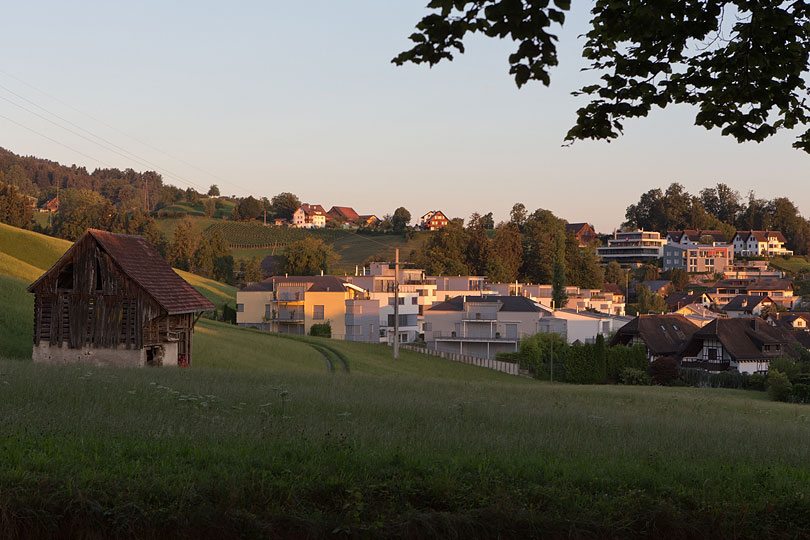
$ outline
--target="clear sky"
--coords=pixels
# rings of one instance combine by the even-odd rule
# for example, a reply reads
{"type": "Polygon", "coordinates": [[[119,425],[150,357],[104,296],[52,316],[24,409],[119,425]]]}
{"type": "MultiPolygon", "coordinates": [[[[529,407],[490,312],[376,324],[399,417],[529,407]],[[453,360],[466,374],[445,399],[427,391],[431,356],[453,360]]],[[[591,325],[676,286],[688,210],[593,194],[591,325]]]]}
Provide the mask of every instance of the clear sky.
{"type": "Polygon", "coordinates": [[[550,89],[535,83],[518,91],[507,71],[512,43],[481,38],[469,40],[467,54],[439,66],[394,66],[389,60],[410,45],[407,37],[425,11],[426,0],[261,2],[12,2],[5,6],[0,43],[0,145],[19,154],[40,156],[68,164],[158,170],[169,183],[203,189],[216,182],[225,194],[268,196],[290,190],[309,203],[352,206],[360,213],[386,214],[403,205],[416,217],[437,207],[453,218],[493,211],[497,220],[506,219],[513,202],[523,202],[528,209],[545,208],[570,221],[588,221],[606,233],[623,222],[625,209],[645,190],[679,181],[692,193],[721,181],[745,194],[753,188],[761,198],[789,195],[806,215],[810,214],[810,156],[790,148],[794,137],[788,132],[764,143],[743,145],[693,125],[695,111],[683,106],[655,112],[648,118],[626,123],[626,135],[614,143],[579,142],[570,147],[560,146],[581,102],[569,94],[588,80],[580,53],[588,3],[578,1],[560,38],[561,66],[553,72],[550,89]],[[68,126],[73,134],[31,112],[68,126]]]}

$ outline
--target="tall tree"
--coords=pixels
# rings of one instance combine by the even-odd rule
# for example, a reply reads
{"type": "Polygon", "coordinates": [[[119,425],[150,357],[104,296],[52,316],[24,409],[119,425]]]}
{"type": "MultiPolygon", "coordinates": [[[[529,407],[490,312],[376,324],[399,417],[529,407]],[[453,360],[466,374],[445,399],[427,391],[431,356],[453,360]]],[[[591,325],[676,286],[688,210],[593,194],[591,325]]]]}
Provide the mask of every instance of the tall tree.
{"type": "Polygon", "coordinates": [[[194,260],[194,256],[200,239],[190,218],[186,217],[179,223],[175,229],[169,254],[169,261],[173,266],[182,270],[191,270],[194,260]]]}
{"type": "MultiPolygon", "coordinates": [[[[589,139],[610,140],[621,135],[625,119],[648,116],[653,107],[664,108],[672,104],[690,104],[697,109],[695,124],[735,138],[738,142],[763,140],[782,130],[810,124],[810,104],[806,102],[810,53],[810,5],[805,1],[685,0],[674,2],[644,2],[628,0],[595,0],[591,9],[590,31],[586,31],[582,54],[589,62],[593,78],[579,92],[592,100],[577,111],[577,120],[565,138],[570,141],[589,139]]],[[[519,0],[432,0],[427,7],[432,11],[417,24],[417,31],[409,36],[415,45],[392,60],[398,66],[406,62],[435,64],[464,52],[465,35],[479,32],[489,37],[508,38],[518,43],[515,52],[509,55],[510,71],[518,87],[531,80],[550,85],[550,69],[558,64],[556,37],[549,28],[553,25],[563,26],[571,0],[535,2],[519,0]]],[[[799,135],[793,146],[810,153],[810,128],[799,135]]]]}
{"type": "Polygon", "coordinates": [[[494,258],[498,260],[503,265],[504,275],[497,276],[501,282],[510,282],[518,279],[519,272],[523,262],[523,253],[522,236],[517,225],[511,222],[507,223],[502,222],[496,227],[493,239],[493,244],[494,258]]]}
{"type": "Polygon", "coordinates": [[[282,192],[275,196],[271,200],[272,214],[274,218],[278,218],[291,220],[295,211],[301,206],[301,201],[295,194],[288,192],[282,192]]]}
{"type": "Polygon", "coordinates": [[[297,275],[314,275],[321,272],[328,273],[331,266],[336,262],[337,258],[330,245],[325,244],[321,239],[310,237],[290,244],[286,250],[285,255],[286,260],[285,267],[285,271],[290,274],[297,275]]]}
{"type": "Polygon", "coordinates": [[[554,237],[554,258],[552,276],[552,298],[553,304],[556,309],[563,309],[567,304],[568,300],[568,296],[566,292],[566,281],[565,277],[566,273],[565,264],[565,241],[564,236],[561,231],[557,231],[554,237]]]}
{"type": "Polygon", "coordinates": [[[453,220],[430,237],[423,250],[417,255],[416,262],[431,275],[462,275],[469,274],[470,270],[467,264],[466,250],[468,241],[466,233],[459,221],[453,220]]]}
{"type": "Polygon", "coordinates": [[[210,197],[219,197],[220,195],[220,190],[216,184],[212,184],[209,188],[207,195],[210,197]]]}
{"type": "Polygon", "coordinates": [[[391,221],[394,232],[398,234],[402,234],[409,223],[411,219],[411,215],[409,211],[403,207],[398,207],[394,212],[391,221]]]}

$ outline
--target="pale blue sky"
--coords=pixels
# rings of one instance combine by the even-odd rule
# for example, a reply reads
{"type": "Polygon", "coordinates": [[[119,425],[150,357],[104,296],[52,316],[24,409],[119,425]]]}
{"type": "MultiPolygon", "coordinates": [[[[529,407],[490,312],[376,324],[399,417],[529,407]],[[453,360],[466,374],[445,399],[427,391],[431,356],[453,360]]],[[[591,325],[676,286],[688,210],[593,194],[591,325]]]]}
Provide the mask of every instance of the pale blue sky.
{"type": "Polygon", "coordinates": [[[159,167],[166,181],[184,187],[217,183],[226,194],[269,196],[291,190],[310,203],[352,206],[361,213],[386,214],[403,204],[415,217],[434,207],[464,219],[472,212],[494,212],[496,219],[505,219],[514,201],[523,202],[529,210],[547,208],[570,221],[589,221],[605,233],[623,221],[626,206],[636,201],[641,192],[677,181],[692,191],[723,181],[744,194],[753,188],[760,197],[791,196],[805,214],[809,212],[808,156],[789,147],[794,137],[785,133],[765,143],[743,145],[693,126],[694,110],[684,107],[654,112],[649,118],[626,123],[626,135],[614,143],[580,142],[569,148],[560,147],[580,102],[569,93],[585,82],[579,50],[587,18],[586,3],[578,3],[561,38],[561,67],[553,72],[551,89],[535,84],[518,91],[507,71],[511,43],[478,38],[468,41],[468,53],[431,70],[425,66],[394,67],[389,60],[408,45],[407,37],[423,13],[426,1],[316,0],[295,2],[81,2],[14,2],[4,7],[4,22],[0,37],[0,115],[71,147],[72,151],[0,117],[0,145],[12,151],[79,165],[154,168],[91,143],[9,103],[16,103],[47,117],[46,112],[10,93],[6,89],[159,167]],[[73,110],[68,104],[116,128],[117,132],[73,110]],[[61,102],[41,94],[21,81],[47,92],[61,102]]]}

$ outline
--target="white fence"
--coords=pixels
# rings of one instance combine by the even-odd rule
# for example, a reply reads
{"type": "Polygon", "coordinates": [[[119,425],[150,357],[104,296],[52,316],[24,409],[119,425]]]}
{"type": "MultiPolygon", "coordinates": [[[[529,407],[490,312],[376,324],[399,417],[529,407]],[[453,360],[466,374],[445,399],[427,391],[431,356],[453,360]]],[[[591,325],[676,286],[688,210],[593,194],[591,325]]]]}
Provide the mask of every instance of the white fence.
{"type": "Polygon", "coordinates": [[[494,370],[516,376],[519,376],[519,365],[516,363],[507,362],[442,351],[418,346],[403,344],[399,346],[404,349],[429,355],[443,358],[462,363],[494,370]]]}

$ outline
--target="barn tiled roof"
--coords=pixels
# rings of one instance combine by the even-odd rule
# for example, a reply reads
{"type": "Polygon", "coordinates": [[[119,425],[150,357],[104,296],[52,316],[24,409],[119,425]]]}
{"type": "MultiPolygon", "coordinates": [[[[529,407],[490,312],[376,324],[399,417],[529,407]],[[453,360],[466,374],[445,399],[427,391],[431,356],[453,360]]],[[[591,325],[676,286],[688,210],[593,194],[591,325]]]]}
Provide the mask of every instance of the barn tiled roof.
{"type": "Polygon", "coordinates": [[[123,272],[144,289],[164,309],[170,314],[177,314],[212,310],[216,307],[175,272],[163,259],[147,239],[141,236],[117,234],[93,229],[89,229],[86,234],[91,235],[119,266],[123,272]]]}

